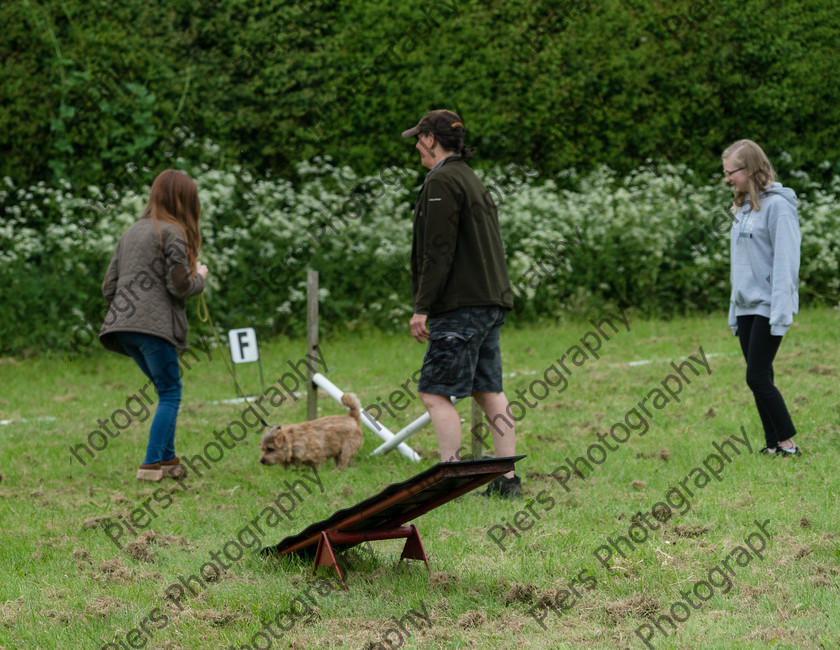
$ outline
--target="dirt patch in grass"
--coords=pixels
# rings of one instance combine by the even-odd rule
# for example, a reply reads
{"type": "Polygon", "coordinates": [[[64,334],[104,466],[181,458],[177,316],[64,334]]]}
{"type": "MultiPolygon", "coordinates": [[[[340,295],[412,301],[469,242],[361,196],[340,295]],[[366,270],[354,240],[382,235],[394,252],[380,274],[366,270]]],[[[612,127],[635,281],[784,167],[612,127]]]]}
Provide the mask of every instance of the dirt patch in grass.
{"type": "Polygon", "coordinates": [[[775,591],[775,588],[770,586],[764,585],[755,586],[751,585],[741,585],[741,592],[744,597],[757,601],[758,601],[771,594],[775,591]]]}
{"type": "Polygon", "coordinates": [[[646,452],[638,451],[634,454],[636,458],[658,458],[664,461],[668,460],[671,454],[671,453],[666,447],[657,452],[646,452]]]}
{"type": "Polygon", "coordinates": [[[83,520],[82,525],[82,529],[88,529],[100,527],[105,523],[110,521],[110,517],[88,517],[83,520]]]}
{"type": "Polygon", "coordinates": [[[840,574],[840,569],[832,567],[818,566],[814,568],[815,577],[811,579],[811,584],[821,587],[833,588],[840,574]]]}
{"type": "Polygon", "coordinates": [[[630,597],[616,601],[608,602],[603,605],[603,609],[607,619],[611,625],[617,625],[622,619],[633,616],[638,617],[650,617],[656,614],[659,609],[659,602],[654,598],[645,594],[633,594],[630,597]]]}
{"type": "Polygon", "coordinates": [[[203,609],[199,610],[193,609],[184,612],[184,618],[189,618],[205,622],[214,627],[225,627],[245,617],[228,608],[222,610],[210,609],[203,609]]]}
{"type": "Polygon", "coordinates": [[[503,615],[498,623],[494,623],[494,625],[498,625],[501,629],[519,632],[526,628],[529,624],[533,622],[533,618],[529,616],[525,619],[514,616],[503,615]]]}
{"type": "Polygon", "coordinates": [[[439,532],[439,539],[444,540],[445,540],[457,534],[450,530],[445,528],[441,528],[439,532]]]}
{"type": "Polygon", "coordinates": [[[699,525],[693,526],[681,524],[673,525],[673,532],[680,537],[692,538],[701,536],[710,530],[708,526],[703,526],[699,525]]]}
{"type": "Polygon", "coordinates": [[[503,601],[508,605],[515,603],[522,603],[528,606],[537,605],[554,610],[558,607],[558,602],[564,601],[568,596],[567,586],[564,583],[561,587],[552,589],[539,589],[535,586],[530,584],[513,583],[503,596],[503,601]]]}
{"type": "Polygon", "coordinates": [[[460,628],[464,629],[479,628],[484,626],[488,621],[487,617],[483,612],[477,611],[469,611],[459,617],[457,624],[460,628]]]}
{"type": "Polygon", "coordinates": [[[513,583],[503,597],[505,603],[519,602],[530,603],[536,599],[537,589],[535,586],[528,584],[513,583]]]}
{"type": "Polygon", "coordinates": [[[154,555],[149,549],[149,542],[146,540],[140,540],[139,539],[127,543],[124,550],[131,557],[139,561],[149,563],[154,563],[155,559],[154,555]]]}
{"type": "Polygon", "coordinates": [[[136,539],[126,544],[124,549],[127,554],[135,560],[147,563],[155,563],[155,557],[153,552],[150,547],[154,544],[155,546],[166,547],[174,545],[185,549],[190,548],[187,539],[183,536],[173,536],[163,535],[151,530],[143,533],[136,539]]]}
{"type": "Polygon", "coordinates": [[[107,596],[102,596],[97,598],[86,606],[85,613],[90,616],[96,616],[105,617],[113,612],[125,609],[128,605],[125,601],[107,596]]]}
{"type": "Polygon", "coordinates": [[[167,547],[172,545],[189,550],[190,546],[185,536],[175,536],[163,535],[151,530],[143,532],[138,538],[138,541],[144,541],[147,543],[153,543],[161,547],[167,547]]]}
{"type": "Polygon", "coordinates": [[[92,560],[90,552],[86,549],[82,548],[77,548],[72,551],[71,556],[77,567],[81,570],[90,567],[92,564],[92,560]]]}
{"type": "Polygon", "coordinates": [[[129,568],[125,566],[120,558],[116,557],[102,563],[98,568],[98,574],[96,578],[119,584],[127,583],[131,581],[132,573],[129,568]]]}
{"type": "Polygon", "coordinates": [[[0,624],[7,628],[13,628],[15,625],[19,614],[26,604],[24,596],[21,596],[15,600],[11,600],[4,603],[0,604],[0,624]]]}
{"type": "Polygon", "coordinates": [[[60,610],[48,609],[43,611],[43,615],[52,621],[59,623],[63,625],[67,626],[75,619],[74,615],[68,612],[60,610]]]}
{"type": "Polygon", "coordinates": [[[794,630],[785,628],[778,626],[763,628],[758,628],[752,631],[746,638],[750,641],[759,641],[762,647],[767,647],[778,644],[780,641],[793,644],[793,647],[798,647],[802,648],[807,647],[804,636],[800,633],[794,630]]]}
{"type": "Polygon", "coordinates": [[[456,575],[443,572],[436,572],[431,574],[429,581],[430,586],[434,588],[449,592],[453,590],[453,588],[461,585],[460,578],[456,575]]]}

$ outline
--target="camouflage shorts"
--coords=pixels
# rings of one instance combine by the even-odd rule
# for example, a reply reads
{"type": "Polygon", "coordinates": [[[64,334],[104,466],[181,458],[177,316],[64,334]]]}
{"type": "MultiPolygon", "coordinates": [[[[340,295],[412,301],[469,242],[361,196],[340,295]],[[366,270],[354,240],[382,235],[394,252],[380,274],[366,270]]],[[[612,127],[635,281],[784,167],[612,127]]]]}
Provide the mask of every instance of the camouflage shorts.
{"type": "Polygon", "coordinates": [[[463,307],[428,319],[427,325],[430,331],[430,336],[417,389],[426,393],[467,398],[472,392],[502,392],[502,369],[499,339],[499,331],[505,319],[505,311],[497,307],[463,307]]]}

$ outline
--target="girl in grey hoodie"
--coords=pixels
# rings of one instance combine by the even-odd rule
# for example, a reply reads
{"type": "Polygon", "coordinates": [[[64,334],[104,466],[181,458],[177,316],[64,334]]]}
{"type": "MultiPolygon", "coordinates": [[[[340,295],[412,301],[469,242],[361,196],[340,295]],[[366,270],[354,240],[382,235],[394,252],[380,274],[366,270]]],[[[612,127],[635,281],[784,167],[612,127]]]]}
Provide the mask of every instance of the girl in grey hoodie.
{"type": "Polygon", "coordinates": [[[766,444],[761,453],[789,457],[802,454],[792,440],[796,432],[783,398],[773,382],[773,361],[783,338],[798,310],[798,277],[801,239],[795,193],[776,181],[775,173],[763,150],[751,140],[738,140],[721,154],[725,178],[734,190],[733,212],[735,224],[731,231],[731,292],[729,316],[729,326],[738,337],[747,363],[746,381],[753,393],[764,431],[766,444]]]}

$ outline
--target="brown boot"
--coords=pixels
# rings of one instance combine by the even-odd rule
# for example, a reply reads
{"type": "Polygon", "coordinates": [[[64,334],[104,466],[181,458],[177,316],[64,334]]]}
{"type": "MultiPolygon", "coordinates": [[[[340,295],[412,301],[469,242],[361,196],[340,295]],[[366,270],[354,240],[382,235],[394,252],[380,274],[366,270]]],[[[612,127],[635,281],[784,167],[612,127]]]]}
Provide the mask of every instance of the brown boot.
{"type": "Polygon", "coordinates": [[[179,478],[186,475],[186,470],[180,463],[180,459],[176,456],[171,459],[165,461],[161,461],[160,464],[162,471],[164,477],[179,478]]]}
{"type": "Polygon", "coordinates": [[[140,465],[137,474],[137,480],[143,480],[160,481],[163,477],[163,471],[161,468],[161,463],[154,463],[152,464],[146,464],[140,465]]]}

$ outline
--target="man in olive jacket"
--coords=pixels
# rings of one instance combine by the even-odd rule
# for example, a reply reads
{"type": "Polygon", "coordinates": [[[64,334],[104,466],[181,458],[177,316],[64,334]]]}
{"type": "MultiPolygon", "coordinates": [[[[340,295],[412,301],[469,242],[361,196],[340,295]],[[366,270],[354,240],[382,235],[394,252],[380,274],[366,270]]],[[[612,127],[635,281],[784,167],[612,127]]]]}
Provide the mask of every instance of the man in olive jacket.
{"type": "MultiPolygon", "coordinates": [[[[503,391],[499,333],[506,311],[514,307],[496,210],[487,190],[464,160],[473,153],[463,145],[465,129],[458,115],[445,109],[427,113],[416,126],[403,132],[403,138],[416,137],[421,164],[429,170],[415,206],[411,261],[414,314],[410,322],[411,335],[420,343],[428,342],[417,392],[429,412],[439,445],[441,460],[448,461],[462,457],[460,417],[449,398],[473,396],[484,411],[491,430],[497,457],[515,455],[514,422],[507,399],[503,391]]],[[[486,493],[510,497],[520,496],[520,480],[511,472],[491,483],[486,493]]]]}

